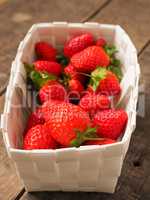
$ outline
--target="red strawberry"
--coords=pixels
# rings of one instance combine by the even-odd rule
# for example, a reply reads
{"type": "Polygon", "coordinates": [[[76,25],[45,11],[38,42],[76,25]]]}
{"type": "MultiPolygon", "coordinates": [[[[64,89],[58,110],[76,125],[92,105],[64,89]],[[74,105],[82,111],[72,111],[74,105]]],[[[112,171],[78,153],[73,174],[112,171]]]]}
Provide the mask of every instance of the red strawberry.
{"type": "Polygon", "coordinates": [[[102,47],[106,45],[107,43],[105,39],[103,38],[99,38],[96,42],[96,46],[101,46],[102,47]]]}
{"type": "Polygon", "coordinates": [[[92,94],[88,94],[84,96],[83,95],[82,99],[81,99],[79,104],[82,109],[83,107],[83,110],[90,112],[95,113],[100,110],[102,110],[110,108],[110,101],[108,97],[104,95],[92,94]]]}
{"type": "Polygon", "coordinates": [[[101,145],[112,144],[116,142],[115,140],[109,139],[104,139],[100,140],[91,140],[86,142],[85,144],[88,145],[101,145]]]}
{"type": "Polygon", "coordinates": [[[24,142],[23,149],[27,150],[40,149],[55,149],[56,147],[56,143],[50,135],[50,131],[48,127],[45,125],[37,125],[33,127],[26,133],[24,140],[24,142]]]}
{"type": "Polygon", "coordinates": [[[49,119],[49,115],[51,111],[51,107],[54,105],[61,103],[63,103],[63,101],[55,100],[47,100],[49,101],[45,101],[41,106],[39,110],[39,113],[41,116],[45,121],[46,123],[49,119]]]}
{"type": "Polygon", "coordinates": [[[113,110],[115,109],[110,109],[108,110],[100,111],[95,115],[93,123],[97,126],[98,126],[97,131],[97,135],[98,133],[101,137],[108,138],[115,140],[122,134],[125,128],[128,118],[127,114],[123,109],[113,110]]]}
{"type": "Polygon", "coordinates": [[[57,76],[61,76],[60,75],[62,71],[62,68],[60,64],[56,62],[52,61],[49,61],[39,60],[35,62],[34,61],[35,70],[42,72],[47,72],[51,74],[53,74],[57,76]]]}
{"type": "Polygon", "coordinates": [[[65,88],[60,84],[56,81],[49,81],[48,83],[41,88],[39,92],[39,96],[41,103],[44,103],[45,101],[52,100],[56,100],[65,101],[67,96],[65,88]]]}
{"type": "Polygon", "coordinates": [[[46,123],[49,128],[51,131],[51,136],[60,144],[65,147],[76,146],[80,146],[87,138],[88,137],[94,137],[95,135],[94,131],[96,131],[92,128],[88,130],[88,126],[90,125],[90,120],[88,114],[84,111],[78,106],[68,103],[61,103],[49,107],[49,121],[46,123]]]}
{"type": "Polygon", "coordinates": [[[71,64],[74,66],[77,71],[86,72],[90,72],[94,70],[97,66],[107,67],[108,66],[110,62],[110,58],[109,57],[101,47],[95,46],[91,46],[72,56],[71,60],[71,64]]]}
{"type": "Polygon", "coordinates": [[[121,90],[120,86],[119,81],[115,74],[108,70],[103,68],[98,68],[92,72],[92,78],[91,83],[92,81],[93,90],[97,92],[95,93],[100,93],[98,92],[108,95],[112,95],[112,96],[120,94],[121,90]]]}
{"type": "Polygon", "coordinates": [[[80,82],[80,81],[75,79],[71,79],[69,82],[69,87],[68,85],[69,91],[74,92],[78,92],[80,94],[84,91],[84,87],[83,86],[80,82]]]}
{"type": "Polygon", "coordinates": [[[26,131],[35,126],[39,124],[44,124],[45,120],[44,120],[39,112],[38,108],[36,111],[31,113],[29,116],[26,128],[26,131]]]}
{"type": "Polygon", "coordinates": [[[35,50],[37,55],[39,59],[53,61],[56,59],[56,51],[55,47],[54,49],[52,45],[46,42],[42,41],[40,42],[39,42],[35,44],[35,50]]]}
{"type": "Polygon", "coordinates": [[[78,104],[79,101],[84,92],[84,88],[80,81],[75,79],[71,79],[69,82],[68,89],[69,89],[68,96],[69,101],[74,104],[78,104]]]}
{"type": "Polygon", "coordinates": [[[81,81],[83,84],[85,81],[85,76],[84,76],[78,72],[76,70],[70,63],[69,65],[65,67],[64,71],[66,75],[68,75],[71,79],[75,79],[81,81]]]}
{"type": "Polygon", "coordinates": [[[90,85],[89,84],[86,90],[87,94],[94,94],[95,93],[93,87],[90,85]]]}
{"type": "Polygon", "coordinates": [[[94,39],[92,35],[88,33],[87,34],[83,34],[79,36],[77,36],[68,41],[64,46],[64,55],[68,57],[72,57],[72,55],[81,51],[87,47],[93,45],[94,43],[94,39]]]}

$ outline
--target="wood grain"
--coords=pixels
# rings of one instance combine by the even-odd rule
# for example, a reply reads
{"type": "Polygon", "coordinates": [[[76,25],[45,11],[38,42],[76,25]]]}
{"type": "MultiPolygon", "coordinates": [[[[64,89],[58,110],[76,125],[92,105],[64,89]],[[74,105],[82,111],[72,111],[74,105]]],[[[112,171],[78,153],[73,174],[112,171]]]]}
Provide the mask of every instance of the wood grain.
{"type": "Polygon", "coordinates": [[[94,21],[102,23],[118,24],[120,25],[128,32],[136,46],[138,50],[139,51],[145,44],[150,38],[150,26],[147,25],[150,24],[150,19],[149,15],[150,11],[150,1],[148,0],[113,0],[106,8],[99,13],[96,17],[91,20],[94,21]]]}
{"type": "Polygon", "coordinates": [[[7,83],[9,75],[12,60],[14,59],[16,53],[17,47],[30,27],[35,23],[41,22],[60,21],[67,21],[78,22],[84,20],[90,16],[99,8],[109,0],[95,0],[97,1],[89,0],[54,0],[34,0],[26,2],[26,0],[14,0],[8,2],[0,7],[0,36],[1,40],[0,45],[0,61],[1,65],[0,70],[0,92],[7,83]]]}
{"type": "MultiPolygon", "coordinates": [[[[80,199],[85,200],[89,199],[100,200],[98,199],[105,200],[138,200],[136,199],[145,200],[149,200],[150,194],[150,189],[149,185],[150,181],[150,156],[149,158],[150,148],[149,144],[150,138],[149,130],[150,108],[150,91],[147,89],[150,88],[149,70],[150,56],[150,44],[141,55],[139,60],[141,65],[142,72],[142,76],[145,81],[145,86],[146,90],[145,97],[145,108],[146,112],[144,117],[141,117],[139,112],[137,119],[137,126],[136,130],[133,134],[131,141],[130,147],[128,152],[123,166],[122,173],[117,186],[115,194],[93,193],[74,193],[68,192],[70,193],[54,192],[47,192],[25,193],[21,200],[53,200],[58,199],[56,200],[67,199],[80,199]]],[[[140,103],[139,101],[139,106],[141,106],[140,103]]],[[[143,100],[142,103],[143,105],[143,100]]]]}

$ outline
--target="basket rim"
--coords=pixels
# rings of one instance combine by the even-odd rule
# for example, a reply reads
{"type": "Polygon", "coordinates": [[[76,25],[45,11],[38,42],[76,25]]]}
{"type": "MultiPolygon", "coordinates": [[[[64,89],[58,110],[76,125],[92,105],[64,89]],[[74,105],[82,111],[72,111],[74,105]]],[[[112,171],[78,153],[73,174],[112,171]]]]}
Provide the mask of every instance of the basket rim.
{"type": "MultiPolygon", "coordinates": [[[[102,28],[113,29],[118,28],[125,32],[125,33],[129,38],[130,42],[132,45],[132,53],[137,54],[136,48],[135,47],[127,33],[124,30],[120,25],[107,24],[103,24],[95,22],[74,23],[60,22],[49,22],[47,23],[41,23],[33,24],[22,41],[21,41],[17,51],[16,57],[14,61],[12,63],[13,67],[16,63],[16,68],[18,68],[21,55],[23,54],[23,50],[26,44],[31,37],[31,36],[36,29],[41,27],[46,28],[51,27],[59,27],[63,28],[66,26],[77,27],[79,28],[84,26],[92,29],[95,28],[102,28]]],[[[18,149],[10,147],[6,141],[6,139],[4,139],[6,146],[9,150],[10,152],[25,153],[47,153],[51,152],[64,151],[73,149],[77,149],[81,150],[83,146],[76,148],[75,147],[71,148],[53,149],[55,150],[48,149],[32,150],[28,150],[18,149]]],[[[124,134],[120,141],[117,141],[117,143],[104,145],[92,145],[92,147],[103,149],[119,145],[123,145],[128,139],[127,131],[125,130],[124,134]]],[[[138,80],[137,80],[139,83],[140,67],[139,63],[138,62],[135,67],[136,67],[136,75],[138,80]]],[[[90,149],[91,145],[87,145],[83,147],[85,147],[88,149],[90,149]]],[[[5,101],[5,111],[7,110],[8,104],[7,105],[5,101]]],[[[5,137],[5,132],[6,131],[2,130],[3,134],[3,137],[5,137]]],[[[135,93],[136,89],[137,88],[133,88],[133,93],[135,93]]],[[[132,125],[131,123],[127,126],[131,126],[132,125]]],[[[8,114],[4,112],[3,115],[8,114]]],[[[134,115],[132,114],[136,115],[132,112],[131,114],[134,115]]],[[[8,88],[10,84],[9,82],[8,86],[8,88]]],[[[136,104],[136,102],[133,103],[136,104]]],[[[132,116],[131,117],[132,120],[132,116]]]]}

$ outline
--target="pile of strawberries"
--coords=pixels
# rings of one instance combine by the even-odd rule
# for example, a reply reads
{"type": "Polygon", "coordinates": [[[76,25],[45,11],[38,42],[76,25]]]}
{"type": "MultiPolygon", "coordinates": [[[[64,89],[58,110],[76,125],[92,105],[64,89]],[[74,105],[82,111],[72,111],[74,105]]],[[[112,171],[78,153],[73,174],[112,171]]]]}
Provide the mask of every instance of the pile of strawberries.
{"type": "Polygon", "coordinates": [[[104,38],[99,38],[96,42],[92,34],[86,33],[81,35],[74,37],[65,43],[62,53],[60,53],[49,43],[42,41],[36,43],[35,46],[36,61],[32,64],[24,63],[29,82],[37,93],[40,104],[30,115],[28,119],[24,135],[24,141],[23,148],[27,150],[38,149],[52,149],[70,147],[78,147],[82,145],[101,145],[115,143],[117,140],[123,133],[127,123],[128,117],[126,112],[122,109],[115,109],[112,102],[114,98],[117,100],[121,92],[120,82],[122,78],[121,65],[119,60],[115,58],[116,47],[108,44],[104,38]]]}

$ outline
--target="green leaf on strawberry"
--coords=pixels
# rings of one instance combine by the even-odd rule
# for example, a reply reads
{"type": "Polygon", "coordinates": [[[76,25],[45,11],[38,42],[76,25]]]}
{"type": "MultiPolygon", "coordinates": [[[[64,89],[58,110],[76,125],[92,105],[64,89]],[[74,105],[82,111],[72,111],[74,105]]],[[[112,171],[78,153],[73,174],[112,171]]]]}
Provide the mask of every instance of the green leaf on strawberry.
{"type": "Polygon", "coordinates": [[[119,81],[119,83],[122,79],[123,75],[120,67],[119,66],[115,66],[111,65],[109,67],[108,65],[108,70],[109,70],[114,73],[117,77],[119,81]]]}
{"type": "Polygon", "coordinates": [[[104,48],[105,52],[111,57],[117,52],[118,52],[117,48],[113,45],[105,45],[104,48]]]}
{"type": "Polygon", "coordinates": [[[121,65],[121,64],[120,60],[115,58],[111,58],[111,65],[115,66],[116,67],[120,67],[121,65]]]}
{"type": "Polygon", "coordinates": [[[30,75],[30,78],[34,84],[37,89],[39,89],[49,81],[52,80],[56,80],[57,78],[56,76],[45,72],[38,72],[34,70],[30,73],[29,77],[30,75]]]}
{"type": "Polygon", "coordinates": [[[90,84],[92,87],[94,91],[96,91],[98,86],[99,86],[100,79],[101,80],[105,78],[107,74],[107,70],[105,68],[101,67],[97,67],[91,74],[91,77],[90,84]]]}
{"type": "Polygon", "coordinates": [[[83,133],[81,132],[77,129],[75,129],[76,134],[76,138],[72,140],[70,146],[73,147],[80,147],[82,143],[83,144],[85,141],[92,140],[100,140],[103,138],[99,138],[96,133],[97,128],[95,127],[88,127],[86,131],[83,133]]]}
{"type": "Polygon", "coordinates": [[[54,75],[46,72],[41,72],[37,71],[34,69],[34,65],[32,64],[30,64],[24,63],[24,66],[27,73],[27,78],[29,78],[33,83],[36,89],[38,89],[38,90],[50,80],[55,80],[58,78],[54,75]]]}
{"type": "Polygon", "coordinates": [[[68,65],[69,61],[69,59],[62,54],[60,54],[56,56],[56,58],[57,62],[61,64],[61,65],[65,67],[66,66],[68,65]]]}

